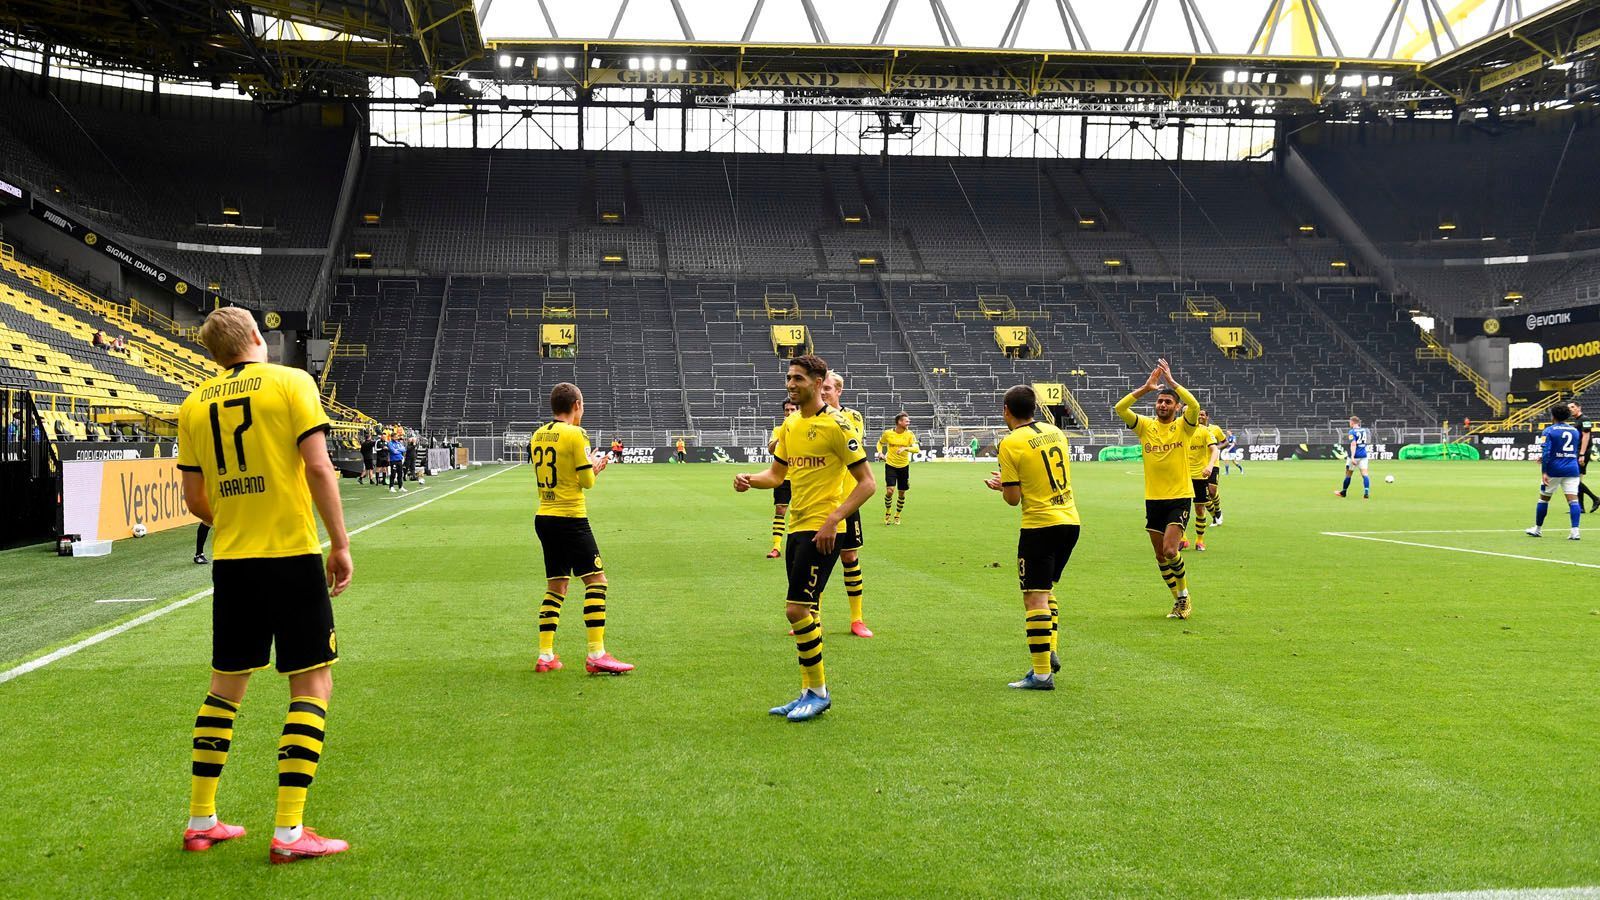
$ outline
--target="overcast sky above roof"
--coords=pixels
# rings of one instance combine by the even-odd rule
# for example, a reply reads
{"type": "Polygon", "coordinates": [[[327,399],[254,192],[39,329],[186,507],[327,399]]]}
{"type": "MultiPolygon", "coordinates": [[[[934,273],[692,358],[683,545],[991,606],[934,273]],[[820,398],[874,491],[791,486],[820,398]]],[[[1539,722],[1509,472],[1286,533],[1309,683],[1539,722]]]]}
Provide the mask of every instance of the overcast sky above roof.
{"type": "MultiPolygon", "coordinates": [[[[604,39],[610,34],[624,0],[543,0],[557,31],[552,35],[537,0],[490,0],[482,31],[487,39],[550,38],[604,39]]],[[[1369,56],[1394,0],[1319,0],[1345,57],[1369,56]]],[[[1272,0],[1196,0],[1219,53],[1246,53],[1272,0]]],[[[1144,4],[1141,0],[1071,0],[1070,5],[1094,50],[1123,50],[1144,4]]],[[[971,47],[997,47],[1016,6],[1015,0],[942,0],[961,44],[971,47]]],[[[870,44],[889,0],[811,0],[831,44],[870,44]]],[[[757,0],[679,0],[694,37],[702,41],[740,41],[757,0]]],[[[623,39],[682,40],[684,36],[670,0],[629,0],[615,35],[623,39]]],[[[815,43],[801,0],[765,0],[751,40],[766,43],[815,43]]],[[[929,0],[899,0],[884,44],[914,46],[943,44],[929,0]]],[[[1070,48],[1056,0],[1030,0],[1015,48],[1048,50],[1070,48]]],[[[1516,5],[1514,0],[1434,0],[1450,17],[1450,27],[1459,43],[1469,43],[1492,30],[1499,7],[1516,5]]],[[[1148,51],[1192,52],[1193,47],[1179,0],[1160,0],[1145,46],[1148,51]]],[[[1425,61],[1438,55],[1430,38],[1422,0],[1409,0],[1394,56],[1425,61]]],[[[1270,50],[1287,56],[1293,50],[1292,19],[1278,28],[1270,50]]],[[[1560,0],[1524,0],[1520,5],[1525,16],[1557,4],[1560,0]]],[[[1394,27],[1391,23],[1375,55],[1388,57],[1394,27]]],[[[1302,0],[1285,0],[1294,18],[1300,16],[1302,0]]],[[[1446,53],[1453,47],[1441,32],[1440,47],[1446,53]]],[[[1322,55],[1334,55],[1325,40],[1322,55]]],[[[1503,10],[1497,25],[1505,26],[1503,10]]]]}

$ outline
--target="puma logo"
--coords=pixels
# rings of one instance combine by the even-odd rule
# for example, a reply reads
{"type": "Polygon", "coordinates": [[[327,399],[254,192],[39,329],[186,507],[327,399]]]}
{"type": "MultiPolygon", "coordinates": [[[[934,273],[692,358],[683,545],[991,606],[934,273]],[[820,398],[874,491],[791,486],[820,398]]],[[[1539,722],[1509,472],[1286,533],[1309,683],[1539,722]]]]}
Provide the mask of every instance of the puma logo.
{"type": "Polygon", "coordinates": [[[196,738],[193,742],[197,745],[203,744],[214,750],[218,748],[220,739],[212,738],[196,738]]]}

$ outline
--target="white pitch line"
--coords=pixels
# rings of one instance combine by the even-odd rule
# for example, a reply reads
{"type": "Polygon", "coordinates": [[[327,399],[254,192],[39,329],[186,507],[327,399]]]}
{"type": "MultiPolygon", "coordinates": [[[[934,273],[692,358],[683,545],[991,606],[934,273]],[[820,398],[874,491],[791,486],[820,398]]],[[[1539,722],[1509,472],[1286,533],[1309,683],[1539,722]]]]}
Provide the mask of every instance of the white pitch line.
{"type": "Polygon", "coordinates": [[[144,603],[153,602],[158,598],[118,598],[114,599],[105,599],[93,601],[98,604],[115,603],[144,603]]]}
{"type": "Polygon", "coordinates": [[[1594,569],[1600,569],[1600,564],[1587,563],[1568,560],[1554,559],[1442,545],[1375,537],[1363,534],[1343,532],[1320,532],[1324,535],[1407,546],[1523,560],[1594,569]]]}
{"type": "Polygon", "coordinates": [[[1463,534],[1486,533],[1515,533],[1521,529],[1430,529],[1426,530],[1398,530],[1376,531],[1354,531],[1338,532],[1339,534],[1354,535],[1420,534],[1463,534]]]}
{"type": "Polygon", "coordinates": [[[1600,887],[1572,887],[1564,888],[1488,889],[1458,892],[1419,893],[1374,895],[1358,895],[1336,898],[1323,898],[1323,900],[1595,900],[1600,897],[1600,887]]]}
{"type": "MultiPolygon", "coordinates": [[[[0,685],[24,675],[195,602],[213,594],[213,588],[208,588],[155,610],[29,661],[23,663],[0,673],[0,685]]],[[[512,465],[399,511],[349,532],[352,538],[368,530],[516,468],[512,465]]],[[[324,541],[321,546],[326,549],[330,542],[324,541]]]]}

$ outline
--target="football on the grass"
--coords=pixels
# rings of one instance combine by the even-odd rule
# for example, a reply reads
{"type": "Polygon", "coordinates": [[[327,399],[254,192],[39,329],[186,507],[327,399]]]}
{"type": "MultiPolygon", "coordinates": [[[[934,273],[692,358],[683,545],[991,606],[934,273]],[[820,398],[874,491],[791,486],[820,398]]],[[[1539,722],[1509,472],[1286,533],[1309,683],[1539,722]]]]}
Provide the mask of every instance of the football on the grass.
{"type": "Polygon", "coordinates": [[[143,538],[147,533],[147,527],[142,523],[135,523],[132,528],[132,533],[135,538],[143,538]]]}
{"type": "Polygon", "coordinates": [[[1396,478],[1392,475],[1388,475],[1385,479],[1385,483],[1394,483],[1396,478]]]}

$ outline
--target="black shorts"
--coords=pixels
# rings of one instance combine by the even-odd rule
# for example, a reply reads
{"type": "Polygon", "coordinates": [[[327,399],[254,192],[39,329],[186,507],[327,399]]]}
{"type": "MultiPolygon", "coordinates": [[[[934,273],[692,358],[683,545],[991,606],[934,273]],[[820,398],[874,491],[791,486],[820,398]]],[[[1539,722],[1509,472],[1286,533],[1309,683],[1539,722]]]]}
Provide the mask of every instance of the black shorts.
{"type": "Polygon", "coordinates": [[[276,649],[276,667],[280,673],[295,674],[331,664],[338,659],[332,607],[327,587],[322,557],[320,553],[280,558],[215,559],[212,569],[214,592],[212,604],[213,636],[212,669],[221,674],[241,674],[268,668],[276,649]]]}
{"type": "Polygon", "coordinates": [[[773,490],[773,501],[774,505],[787,505],[791,502],[792,494],[792,487],[790,481],[786,479],[782,484],[773,490]]]}
{"type": "Polygon", "coordinates": [[[892,466],[886,463],[884,468],[886,485],[888,489],[896,489],[904,491],[909,489],[909,465],[901,467],[892,466]]]}
{"type": "Polygon", "coordinates": [[[1079,537],[1080,525],[1062,524],[1052,526],[1022,529],[1019,538],[1017,556],[1018,576],[1021,590],[1025,592],[1051,591],[1059,580],[1079,537]]]}
{"type": "Polygon", "coordinates": [[[372,451],[368,450],[362,452],[363,465],[365,469],[369,469],[373,468],[373,456],[372,451]]]}
{"type": "Polygon", "coordinates": [[[376,467],[388,467],[389,463],[389,457],[387,453],[381,453],[376,455],[375,460],[376,467]]]}
{"type": "Polygon", "coordinates": [[[1146,530],[1155,533],[1164,533],[1169,526],[1176,525],[1183,529],[1187,528],[1191,513],[1191,500],[1187,498],[1146,500],[1146,530]]]}
{"type": "Polygon", "coordinates": [[[1204,503],[1209,501],[1209,485],[1213,483],[1210,479],[1196,478],[1191,478],[1191,482],[1193,491],[1193,498],[1195,502],[1204,503]]]}
{"type": "Polygon", "coordinates": [[[836,540],[836,545],[839,550],[859,550],[864,544],[864,535],[860,511],[858,510],[846,519],[844,531],[839,534],[836,540]]]}
{"type": "Polygon", "coordinates": [[[1219,485],[1219,471],[1213,467],[1211,473],[1207,479],[1207,483],[1213,486],[1219,485]]]}
{"type": "Polygon", "coordinates": [[[581,577],[603,572],[603,563],[587,518],[555,516],[535,516],[535,530],[543,551],[546,578],[581,577]]]}
{"type": "Polygon", "coordinates": [[[814,604],[818,602],[825,589],[841,550],[842,535],[836,540],[833,552],[825,555],[818,551],[814,541],[817,531],[790,532],[786,539],[785,554],[788,582],[787,602],[814,604]]]}

